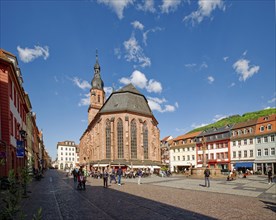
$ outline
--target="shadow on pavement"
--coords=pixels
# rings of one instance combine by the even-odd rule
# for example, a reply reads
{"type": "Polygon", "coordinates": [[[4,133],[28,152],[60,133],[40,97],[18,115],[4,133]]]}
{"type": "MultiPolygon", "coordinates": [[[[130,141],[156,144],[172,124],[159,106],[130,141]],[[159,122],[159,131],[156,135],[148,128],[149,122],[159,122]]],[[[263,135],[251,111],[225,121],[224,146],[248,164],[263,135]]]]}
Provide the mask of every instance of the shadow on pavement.
{"type": "Polygon", "coordinates": [[[267,201],[264,201],[260,200],[265,204],[265,208],[274,211],[272,212],[276,212],[276,203],[267,201]]]}
{"type": "Polygon", "coordinates": [[[45,178],[39,182],[32,188],[33,193],[30,194],[30,198],[26,199],[22,207],[24,211],[27,215],[26,219],[30,219],[33,214],[41,207],[42,209],[42,219],[83,219],[81,220],[90,219],[156,219],[160,220],[165,219],[205,219],[210,220],[214,218],[194,212],[169,205],[120,191],[120,189],[111,189],[114,187],[105,188],[99,185],[96,186],[86,185],[86,190],[79,190],[75,189],[72,179],[64,178],[60,174],[51,172],[51,182],[45,178]]]}

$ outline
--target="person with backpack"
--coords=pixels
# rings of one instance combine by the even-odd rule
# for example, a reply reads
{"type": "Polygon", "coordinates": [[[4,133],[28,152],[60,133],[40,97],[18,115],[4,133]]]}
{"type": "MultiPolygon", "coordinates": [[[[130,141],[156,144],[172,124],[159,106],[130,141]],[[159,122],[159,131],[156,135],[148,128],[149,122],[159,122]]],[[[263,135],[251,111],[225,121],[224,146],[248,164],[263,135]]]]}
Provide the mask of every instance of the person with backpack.
{"type": "Polygon", "coordinates": [[[210,180],[209,179],[210,175],[210,171],[207,165],[205,171],[204,169],[205,183],[205,187],[210,187],[210,180]]]}

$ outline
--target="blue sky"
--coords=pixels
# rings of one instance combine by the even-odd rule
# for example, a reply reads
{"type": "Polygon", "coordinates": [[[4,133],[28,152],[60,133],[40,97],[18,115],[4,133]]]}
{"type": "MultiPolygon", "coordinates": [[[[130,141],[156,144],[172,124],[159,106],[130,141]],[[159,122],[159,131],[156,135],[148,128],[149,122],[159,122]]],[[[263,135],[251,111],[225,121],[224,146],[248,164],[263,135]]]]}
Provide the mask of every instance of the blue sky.
{"type": "Polygon", "coordinates": [[[43,130],[45,146],[51,157],[55,160],[57,141],[72,140],[78,144],[80,138],[87,126],[88,95],[93,74],[96,49],[98,50],[101,73],[107,95],[111,93],[113,87],[117,90],[129,82],[133,83],[139,91],[146,96],[159,124],[161,138],[170,135],[175,137],[203,125],[209,124],[224,117],[275,107],[275,4],[274,0],[258,1],[230,1],[214,0],[210,1],[176,0],[138,0],[44,1],[5,1],[1,0],[1,47],[17,56],[24,81],[24,87],[30,97],[33,109],[37,116],[37,126],[43,130]]]}

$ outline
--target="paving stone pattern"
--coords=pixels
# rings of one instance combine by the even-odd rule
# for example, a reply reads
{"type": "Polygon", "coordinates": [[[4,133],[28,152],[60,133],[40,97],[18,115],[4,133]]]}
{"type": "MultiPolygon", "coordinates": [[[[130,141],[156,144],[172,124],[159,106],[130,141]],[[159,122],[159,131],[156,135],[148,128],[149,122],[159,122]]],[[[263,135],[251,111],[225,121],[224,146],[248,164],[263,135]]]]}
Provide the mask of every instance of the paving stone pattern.
{"type": "Polygon", "coordinates": [[[55,170],[48,170],[41,181],[33,181],[27,189],[31,191],[29,198],[22,200],[22,209],[27,216],[26,219],[31,219],[32,215],[41,207],[43,220],[50,220],[79,219],[83,220],[90,219],[141,219],[146,220],[151,219],[155,220],[172,219],[260,219],[276,219],[276,184],[268,185],[265,177],[252,176],[246,179],[239,179],[229,182],[223,179],[211,179],[211,188],[203,187],[204,180],[189,177],[175,176],[166,178],[156,177],[152,177],[142,178],[142,185],[137,184],[138,179],[122,179],[122,187],[115,184],[109,184],[109,188],[103,188],[103,179],[94,179],[89,176],[85,191],[75,190],[74,183],[72,177],[66,177],[65,173],[55,170]]]}

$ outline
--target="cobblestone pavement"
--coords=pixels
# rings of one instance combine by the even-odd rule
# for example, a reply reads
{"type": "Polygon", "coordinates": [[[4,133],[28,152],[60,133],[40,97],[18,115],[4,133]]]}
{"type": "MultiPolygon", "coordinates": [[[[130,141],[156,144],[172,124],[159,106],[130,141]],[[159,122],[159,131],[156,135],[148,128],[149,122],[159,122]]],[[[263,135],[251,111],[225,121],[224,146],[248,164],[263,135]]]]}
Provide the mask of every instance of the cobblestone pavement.
{"type": "Polygon", "coordinates": [[[244,179],[239,179],[228,182],[222,179],[211,179],[211,187],[207,188],[203,187],[204,181],[201,179],[189,178],[178,176],[173,176],[168,178],[154,177],[142,178],[142,185],[137,185],[137,179],[122,179],[122,187],[115,184],[109,184],[109,188],[103,188],[103,180],[88,178],[86,189],[85,191],[75,190],[74,183],[72,177],[66,177],[65,173],[55,170],[48,170],[41,181],[34,181],[28,189],[31,191],[28,198],[23,200],[22,204],[22,208],[26,215],[28,220],[41,206],[43,219],[55,220],[70,219],[147,219],[159,220],[166,219],[256,219],[276,220],[276,184],[268,185],[265,177],[254,176],[244,179]]]}

